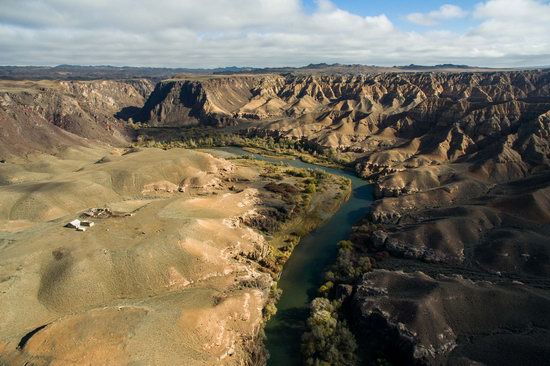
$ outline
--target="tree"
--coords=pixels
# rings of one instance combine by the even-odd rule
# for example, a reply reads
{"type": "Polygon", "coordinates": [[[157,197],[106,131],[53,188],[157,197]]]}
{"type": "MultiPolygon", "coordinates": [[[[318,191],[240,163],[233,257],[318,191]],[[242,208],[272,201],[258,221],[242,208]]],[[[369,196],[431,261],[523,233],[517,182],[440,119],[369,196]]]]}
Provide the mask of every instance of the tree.
{"type": "Polygon", "coordinates": [[[307,322],[308,327],[310,331],[304,334],[302,342],[302,349],[305,359],[306,365],[317,366],[325,365],[338,366],[352,366],[357,364],[358,360],[356,354],[357,344],[354,336],[347,326],[346,321],[339,321],[337,313],[340,303],[336,301],[331,303],[327,298],[315,298],[311,305],[311,314],[307,322]]]}
{"type": "Polygon", "coordinates": [[[354,251],[352,241],[345,240],[338,243],[339,248],[337,258],[331,272],[333,278],[326,278],[342,283],[352,284],[360,276],[364,273],[369,272],[372,268],[372,264],[370,258],[366,256],[359,256],[354,251]]]}

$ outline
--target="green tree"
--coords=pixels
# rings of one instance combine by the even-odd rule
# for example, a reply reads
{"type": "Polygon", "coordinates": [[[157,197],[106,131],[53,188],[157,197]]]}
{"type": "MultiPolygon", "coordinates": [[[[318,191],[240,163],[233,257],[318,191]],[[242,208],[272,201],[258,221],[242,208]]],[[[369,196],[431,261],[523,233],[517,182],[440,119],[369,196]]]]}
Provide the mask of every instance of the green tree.
{"type": "Polygon", "coordinates": [[[310,331],[304,334],[302,342],[302,349],[305,359],[306,365],[317,366],[326,365],[337,366],[350,366],[357,365],[358,361],[356,354],[357,344],[354,336],[347,326],[344,320],[339,322],[337,312],[339,304],[331,303],[327,298],[315,298],[311,305],[311,314],[307,322],[308,327],[310,331]]]}

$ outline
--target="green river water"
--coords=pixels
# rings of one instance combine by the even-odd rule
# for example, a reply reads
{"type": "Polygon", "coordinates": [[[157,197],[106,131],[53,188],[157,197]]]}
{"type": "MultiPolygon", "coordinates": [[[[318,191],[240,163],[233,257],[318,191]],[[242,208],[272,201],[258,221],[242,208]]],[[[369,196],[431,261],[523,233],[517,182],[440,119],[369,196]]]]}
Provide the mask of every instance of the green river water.
{"type": "Polygon", "coordinates": [[[302,238],[284,267],[278,286],[283,292],[281,298],[277,304],[277,314],[272,317],[266,325],[265,332],[267,337],[266,345],[270,355],[268,366],[286,366],[303,365],[300,351],[301,337],[305,329],[305,322],[309,314],[309,303],[315,296],[317,289],[322,283],[325,270],[335,259],[337,252],[337,242],[348,239],[352,231],[352,225],[367,214],[373,200],[373,188],[371,184],[359,178],[352,172],[309,164],[298,160],[289,160],[273,159],[250,153],[236,147],[227,147],[220,150],[240,155],[248,155],[263,160],[274,162],[282,161],[293,167],[302,168],[318,169],[349,178],[352,183],[352,194],[348,201],[344,202],[333,216],[314,231],[302,238]]]}

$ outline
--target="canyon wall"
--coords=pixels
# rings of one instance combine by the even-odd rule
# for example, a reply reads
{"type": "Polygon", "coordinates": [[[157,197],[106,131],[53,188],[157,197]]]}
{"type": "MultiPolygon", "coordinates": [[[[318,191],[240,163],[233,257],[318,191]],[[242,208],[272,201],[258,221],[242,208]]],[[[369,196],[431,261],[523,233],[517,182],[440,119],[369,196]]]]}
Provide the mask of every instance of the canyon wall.
{"type": "Polygon", "coordinates": [[[0,81],[0,154],[4,156],[25,154],[31,152],[52,152],[59,146],[87,145],[86,139],[100,141],[112,144],[128,143],[128,136],[124,125],[118,117],[129,109],[141,107],[153,88],[153,84],[149,80],[99,81],[0,81]]]}
{"type": "Polygon", "coordinates": [[[358,159],[358,172],[364,176],[383,175],[402,170],[436,165],[446,162],[464,162],[473,164],[475,172],[502,181],[523,176],[530,167],[548,164],[548,142],[550,110],[550,71],[518,71],[486,73],[389,73],[376,75],[334,76],[311,75],[307,76],[285,75],[222,76],[199,79],[168,80],[158,84],[139,114],[142,120],[154,126],[213,125],[225,125],[245,121],[252,122],[251,129],[266,130],[277,136],[295,139],[306,139],[322,148],[354,153],[353,157],[358,159]]]}

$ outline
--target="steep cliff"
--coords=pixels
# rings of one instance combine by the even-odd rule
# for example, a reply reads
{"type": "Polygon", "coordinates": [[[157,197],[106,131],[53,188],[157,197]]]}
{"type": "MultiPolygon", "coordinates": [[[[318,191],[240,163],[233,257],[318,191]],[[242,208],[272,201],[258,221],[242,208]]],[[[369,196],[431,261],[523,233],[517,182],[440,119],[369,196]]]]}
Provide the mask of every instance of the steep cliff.
{"type": "Polygon", "coordinates": [[[154,86],[147,80],[131,80],[127,81],[43,81],[35,82],[0,81],[0,123],[2,127],[0,134],[0,155],[23,154],[35,151],[54,151],[58,146],[85,145],[87,138],[113,144],[119,144],[128,139],[123,123],[115,116],[128,109],[141,107],[154,86]]]}
{"type": "MultiPolygon", "coordinates": [[[[287,75],[225,76],[188,80],[172,80],[159,83],[141,111],[141,119],[155,126],[177,126],[195,124],[224,125],[244,120],[255,121],[257,129],[270,130],[280,136],[290,138],[304,138],[322,147],[361,154],[362,163],[359,168],[364,175],[436,164],[446,161],[469,160],[486,172],[493,169],[487,161],[496,159],[500,163],[515,161],[519,164],[514,168],[521,174],[521,159],[532,165],[548,164],[547,123],[550,107],[550,72],[546,71],[485,73],[421,73],[403,74],[393,73],[357,76],[305,76],[287,75]]],[[[497,174],[516,174],[497,170],[497,174]]]]}
{"type": "MultiPolygon", "coordinates": [[[[478,117],[490,120],[492,116],[503,117],[503,113],[513,113],[510,119],[529,111],[533,114],[549,105],[550,72],[527,72],[473,73],[454,74],[450,73],[423,73],[403,74],[393,73],[357,76],[307,76],[286,75],[225,76],[163,81],[158,84],[144,108],[144,119],[160,124],[177,124],[190,116],[198,123],[242,118],[260,120],[287,117],[295,118],[315,114],[310,123],[335,125],[339,123],[352,123],[358,126],[372,126],[371,133],[391,126],[404,135],[418,134],[419,129],[436,120],[448,123],[459,121],[470,124],[478,117]],[[178,116],[178,110],[184,114],[178,116]]],[[[288,125],[288,131],[297,126],[288,125]]],[[[362,131],[351,131],[360,135],[362,131]]]]}
{"type": "Polygon", "coordinates": [[[240,107],[246,103],[252,96],[252,90],[259,79],[252,76],[233,76],[229,77],[212,77],[201,79],[167,80],[158,83],[143,107],[138,119],[154,126],[181,126],[202,124],[209,125],[216,125],[226,123],[233,117],[240,107]]]}

